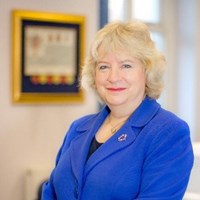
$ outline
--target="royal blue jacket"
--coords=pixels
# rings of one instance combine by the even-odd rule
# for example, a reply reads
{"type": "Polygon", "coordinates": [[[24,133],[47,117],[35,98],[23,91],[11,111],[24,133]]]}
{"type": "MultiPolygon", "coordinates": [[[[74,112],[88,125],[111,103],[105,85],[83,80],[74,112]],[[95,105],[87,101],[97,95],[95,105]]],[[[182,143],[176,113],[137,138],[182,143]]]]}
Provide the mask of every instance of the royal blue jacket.
{"type": "Polygon", "coordinates": [[[142,103],[132,115],[121,129],[94,152],[87,161],[87,157],[91,142],[97,131],[109,113],[108,107],[104,107],[99,113],[83,117],[73,122],[67,133],[56,159],[56,165],[50,177],[48,182],[43,185],[43,189],[42,200],[144,200],[180,200],[182,199],[187,186],[193,162],[193,154],[188,125],[182,120],[173,114],[161,108],[156,101],[146,97],[142,103]]]}

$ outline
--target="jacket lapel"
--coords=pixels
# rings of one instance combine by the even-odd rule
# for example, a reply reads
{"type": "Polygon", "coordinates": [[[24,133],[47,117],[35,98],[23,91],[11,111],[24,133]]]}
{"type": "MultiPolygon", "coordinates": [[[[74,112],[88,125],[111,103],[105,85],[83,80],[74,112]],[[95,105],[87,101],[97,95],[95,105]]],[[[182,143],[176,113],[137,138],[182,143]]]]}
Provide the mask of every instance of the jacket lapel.
{"type": "Polygon", "coordinates": [[[78,182],[81,186],[82,181],[82,177],[85,166],[86,161],[91,142],[97,131],[109,113],[109,110],[106,106],[94,119],[90,120],[85,124],[80,124],[77,128],[76,130],[79,134],[79,136],[71,142],[70,155],[71,162],[73,173],[78,182]]]}
{"type": "Polygon", "coordinates": [[[137,136],[138,132],[138,130],[134,130],[131,125],[130,122],[127,122],[120,130],[101,146],[93,153],[86,164],[85,168],[84,177],[87,177],[88,173],[99,163],[103,160],[116,152],[121,150],[133,143],[137,136]]]}

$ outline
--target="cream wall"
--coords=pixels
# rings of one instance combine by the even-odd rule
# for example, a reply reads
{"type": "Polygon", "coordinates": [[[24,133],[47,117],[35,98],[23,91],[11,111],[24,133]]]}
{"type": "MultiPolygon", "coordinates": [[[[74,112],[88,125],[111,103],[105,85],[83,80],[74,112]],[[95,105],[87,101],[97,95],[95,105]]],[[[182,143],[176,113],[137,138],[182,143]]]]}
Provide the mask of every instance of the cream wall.
{"type": "Polygon", "coordinates": [[[11,67],[12,60],[11,55],[11,40],[12,36],[11,27],[11,10],[16,9],[38,10],[39,11],[57,12],[82,15],[86,16],[86,49],[88,49],[88,44],[96,31],[98,27],[98,0],[59,0],[55,1],[51,0],[0,0],[0,111],[1,115],[0,120],[0,200],[26,200],[24,197],[24,175],[26,170],[30,168],[51,168],[54,163],[55,156],[64,136],[65,132],[72,120],[76,119],[80,116],[93,112],[97,110],[97,104],[93,94],[87,94],[84,103],[79,104],[53,105],[36,105],[32,104],[28,105],[14,105],[11,101],[11,76],[12,72],[11,67]]]}

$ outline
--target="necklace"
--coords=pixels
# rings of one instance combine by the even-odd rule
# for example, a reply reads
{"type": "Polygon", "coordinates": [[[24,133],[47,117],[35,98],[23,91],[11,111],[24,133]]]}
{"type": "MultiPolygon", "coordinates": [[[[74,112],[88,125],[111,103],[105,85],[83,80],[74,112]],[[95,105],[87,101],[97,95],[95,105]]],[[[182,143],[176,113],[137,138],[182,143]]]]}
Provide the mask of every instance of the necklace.
{"type": "Polygon", "coordinates": [[[110,130],[112,135],[116,133],[118,129],[119,126],[127,120],[125,120],[121,121],[115,125],[112,125],[111,120],[109,115],[109,124],[111,125],[111,129],[110,130]]]}

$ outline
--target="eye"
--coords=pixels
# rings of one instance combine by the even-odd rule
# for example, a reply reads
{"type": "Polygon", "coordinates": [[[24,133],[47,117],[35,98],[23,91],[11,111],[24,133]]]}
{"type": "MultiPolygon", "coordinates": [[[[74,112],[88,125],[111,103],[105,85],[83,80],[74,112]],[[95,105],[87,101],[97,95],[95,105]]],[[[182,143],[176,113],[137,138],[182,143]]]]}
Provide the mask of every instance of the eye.
{"type": "Polygon", "coordinates": [[[128,69],[134,67],[130,64],[123,64],[122,68],[128,69]]]}
{"type": "Polygon", "coordinates": [[[102,65],[98,67],[100,68],[98,69],[103,70],[108,68],[108,66],[104,65],[102,65]]]}
{"type": "Polygon", "coordinates": [[[98,66],[97,64],[97,69],[100,71],[105,71],[109,69],[109,66],[108,65],[100,64],[98,66]]]}

